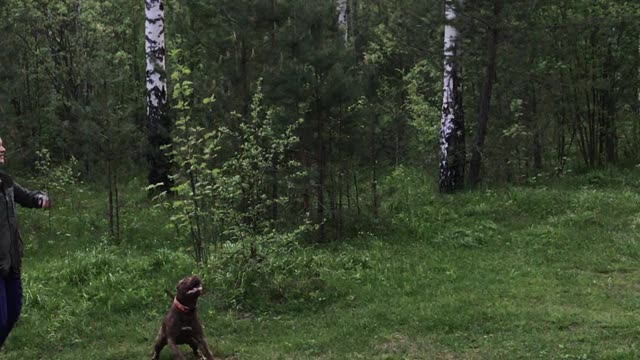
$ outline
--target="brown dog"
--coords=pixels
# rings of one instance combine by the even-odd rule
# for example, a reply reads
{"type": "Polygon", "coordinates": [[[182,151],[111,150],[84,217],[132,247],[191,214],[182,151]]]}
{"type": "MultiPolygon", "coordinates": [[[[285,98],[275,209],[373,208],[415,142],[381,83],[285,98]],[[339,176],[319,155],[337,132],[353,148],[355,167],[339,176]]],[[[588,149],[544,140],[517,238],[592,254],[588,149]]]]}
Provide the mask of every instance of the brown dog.
{"type": "Polygon", "coordinates": [[[198,349],[206,360],[215,360],[209,349],[204,337],[204,333],[201,325],[198,319],[196,306],[198,298],[202,292],[202,280],[196,275],[182,279],[176,286],[177,294],[174,299],[173,304],[164,318],[158,335],[156,339],[152,360],[158,360],[161,351],[167,344],[174,355],[175,359],[185,360],[185,358],[176,345],[188,344],[191,348],[195,356],[198,357],[198,349]]]}

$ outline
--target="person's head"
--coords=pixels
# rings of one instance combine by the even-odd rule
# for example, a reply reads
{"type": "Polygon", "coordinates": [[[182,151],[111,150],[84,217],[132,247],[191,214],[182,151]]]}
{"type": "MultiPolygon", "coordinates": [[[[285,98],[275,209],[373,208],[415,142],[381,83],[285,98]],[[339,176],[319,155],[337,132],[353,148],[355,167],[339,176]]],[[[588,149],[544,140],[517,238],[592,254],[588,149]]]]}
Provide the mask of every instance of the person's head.
{"type": "Polygon", "coordinates": [[[2,138],[0,138],[0,165],[3,165],[5,162],[5,154],[6,150],[3,143],[2,138]]]}

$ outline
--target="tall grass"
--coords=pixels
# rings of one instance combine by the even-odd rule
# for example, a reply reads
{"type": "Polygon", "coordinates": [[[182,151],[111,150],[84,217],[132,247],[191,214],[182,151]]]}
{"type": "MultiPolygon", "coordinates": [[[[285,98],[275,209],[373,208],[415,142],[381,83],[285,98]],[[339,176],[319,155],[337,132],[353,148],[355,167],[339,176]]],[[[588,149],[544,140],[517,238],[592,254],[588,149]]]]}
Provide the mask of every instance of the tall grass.
{"type": "Polygon", "coordinates": [[[380,212],[383,231],[361,231],[353,238],[316,248],[281,239],[277,255],[269,261],[228,256],[212,260],[207,267],[196,267],[187,244],[165,226],[168,215],[150,205],[136,183],[125,186],[122,244],[110,244],[106,220],[106,195],[90,189],[69,192],[69,198],[59,199],[49,228],[48,214],[40,211],[19,211],[27,249],[24,270],[25,305],[23,317],[0,354],[5,359],[136,359],[148,357],[160,319],[171,303],[164,289],[172,290],[178,278],[196,272],[205,277],[205,292],[199,305],[207,334],[218,358],[256,359],[634,359],[640,356],[637,344],[640,300],[637,284],[640,279],[640,195],[636,190],[639,173],[614,173],[588,174],[524,186],[491,188],[448,196],[437,195],[430,180],[416,169],[398,168],[379,187],[385,198],[380,212]],[[255,261],[244,279],[244,286],[238,286],[238,276],[248,261],[255,261]]]}

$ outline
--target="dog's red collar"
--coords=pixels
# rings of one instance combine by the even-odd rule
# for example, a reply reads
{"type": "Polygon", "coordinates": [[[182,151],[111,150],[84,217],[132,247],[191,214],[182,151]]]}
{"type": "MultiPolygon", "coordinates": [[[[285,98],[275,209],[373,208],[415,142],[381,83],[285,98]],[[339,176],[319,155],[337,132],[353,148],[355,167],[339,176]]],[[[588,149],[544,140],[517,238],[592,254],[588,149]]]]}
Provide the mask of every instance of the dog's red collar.
{"type": "Polygon", "coordinates": [[[192,309],[186,306],[185,306],[178,301],[177,298],[174,297],[173,306],[179,310],[180,311],[186,313],[192,312],[195,308],[192,309]]]}

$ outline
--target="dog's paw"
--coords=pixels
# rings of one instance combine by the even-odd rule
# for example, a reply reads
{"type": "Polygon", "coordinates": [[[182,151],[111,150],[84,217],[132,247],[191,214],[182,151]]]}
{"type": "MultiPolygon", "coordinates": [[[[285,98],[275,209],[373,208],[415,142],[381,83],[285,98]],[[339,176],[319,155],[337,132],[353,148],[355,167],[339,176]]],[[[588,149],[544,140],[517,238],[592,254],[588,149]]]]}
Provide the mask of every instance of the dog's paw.
{"type": "MultiPolygon", "coordinates": [[[[203,354],[199,351],[198,350],[198,354],[193,357],[197,360],[210,360],[203,354]]],[[[211,359],[214,360],[216,359],[212,357],[211,359]]]]}

